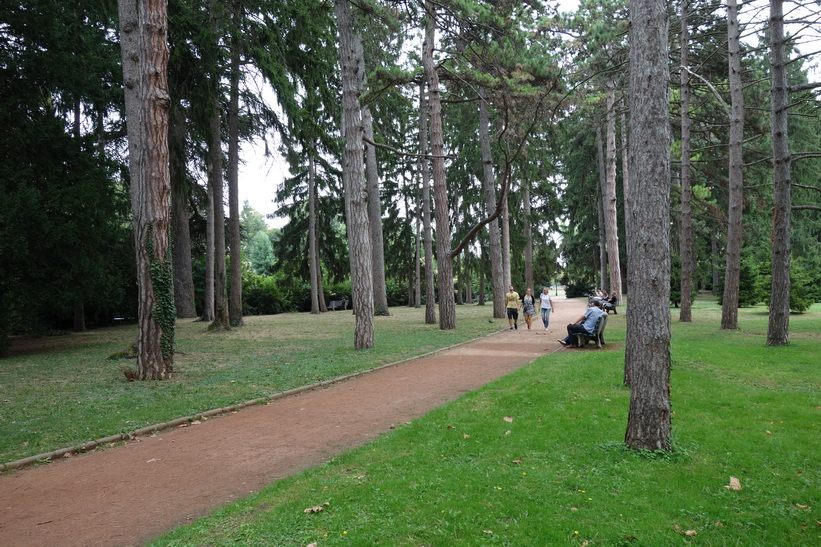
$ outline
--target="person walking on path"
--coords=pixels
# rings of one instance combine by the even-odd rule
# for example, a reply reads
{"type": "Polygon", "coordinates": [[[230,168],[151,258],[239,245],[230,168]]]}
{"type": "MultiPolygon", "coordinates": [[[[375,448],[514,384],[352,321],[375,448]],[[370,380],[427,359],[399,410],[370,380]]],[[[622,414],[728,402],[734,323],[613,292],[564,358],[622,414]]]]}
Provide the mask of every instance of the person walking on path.
{"type": "Polygon", "coordinates": [[[547,331],[549,325],[550,315],[552,311],[553,305],[551,296],[550,296],[548,287],[543,287],[543,291],[540,295],[541,309],[541,315],[545,331],[547,331]]]}
{"type": "Polygon", "coordinates": [[[518,329],[518,311],[521,305],[519,294],[514,289],[514,285],[509,285],[509,292],[505,294],[505,298],[507,311],[507,315],[509,322],[509,330],[518,329]]]}
{"type": "Polygon", "coordinates": [[[524,316],[527,326],[528,330],[531,330],[533,316],[535,313],[535,298],[533,294],[531,288],[527,288],[526,293],[522,298],[522,307],[524,316]]]}
{"type": "Polygon", "coordinates": [[[575,344],[576,334],[581,333],[592,334],[600,317],[605,314],[601,307],[602,305],[601,300],[594,300],[591,305],[579,319],[575,322],[567,325],[567,331],[568,335],[563,339],[558,340],[561,344],[569,348],[574,348],[578,346],[575,344]]]}

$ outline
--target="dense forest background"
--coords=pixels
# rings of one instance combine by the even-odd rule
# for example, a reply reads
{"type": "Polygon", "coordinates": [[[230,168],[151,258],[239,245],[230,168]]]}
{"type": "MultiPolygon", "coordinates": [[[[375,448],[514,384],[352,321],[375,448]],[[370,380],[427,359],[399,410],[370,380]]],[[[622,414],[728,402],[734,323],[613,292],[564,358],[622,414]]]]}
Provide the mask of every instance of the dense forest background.
{"type": "MultiPolygon", "coordinates": [[[[382,243],[373,256],[376,310],[396,305],[424,306],[434,294],[426,279],[441,270],[426,244],[443,235],[453,254],[452,284],[456,304],[501,302],[498,286],[535,287],[564,285],[569,296],[585,295],[595,287],[630,294],[618,274],[627,271],[625,204],[628,103],[628,11],[624,0],[584,0],[574,12],[560,12],[551,2],[462,0],[440,1],[433,58],[441,85],[441,136],[448,192],[431,202],[427,185],[429,166],[423,40],[432,20],[424,2],[364,0],[350,6],[359,55],[362,114],[372,242],[382,243]],[[474,231],[499,205],[501,215],[474,231]]],[[[168,130],[176,315],[214,320],[214,271],[224,271],[227,297],[241,310],[230,321],[237,325],[242,315],[324,310],[328,301],[353,297],[343,177],[342,88],[337,20],[332,2],[316,0],[198,2],[168,0],[168,130]],[[288,220],[281,229],[269,229],[262,214],[236,197],[238,149],[250,141],[262,141],[287,160],[291,175],[278,185],[278,215],[288,220]]],[[[0,338],[98,326],[138,316],[118,8],[116,1],[72,2],[33,0],[1,3],[0,11],[0,266],[0,338]]],[[[728,151],[731,138],[728,21],[723,4],[713,0],[670,3],[670,122],[672,133],[672,247],[671,306],[682,302],[681,218],[684,201],[692,243],[690,291],[709,290],[724,298],[731,198],[728,151]],[[687,52],[687,184],[682,185],[682,43],[687,52]]],[[[821,101],[818,94],[818,3],[787,5],[791,208],[790,310],[800,312],[821,299],[821,101]]],[[[738,306],[769,303],[774,207],[770,28],[764,2],[741,5],[740,79],[743,92],[743,179],[738,306]]]]}

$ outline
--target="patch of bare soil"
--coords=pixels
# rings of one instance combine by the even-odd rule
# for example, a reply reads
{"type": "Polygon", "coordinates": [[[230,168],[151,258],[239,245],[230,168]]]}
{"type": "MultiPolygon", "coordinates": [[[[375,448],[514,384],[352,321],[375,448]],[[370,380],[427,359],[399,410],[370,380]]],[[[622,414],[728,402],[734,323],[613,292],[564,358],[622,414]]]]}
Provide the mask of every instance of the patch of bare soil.
{"type": "Polygon", "coordinates": [[[277,400],[183,428],[166,431],[107,450],[65,458],[51,464],[22,470],[0,477],[0,544],[12,546],[138,545],[276,481],[326,461],[336,455],[373,440],[396,424],[408,421],[562,347],[555,339],[563,337],[566,324],[582,315],[583,306],[579,301],[562,300],[551,318],[551,331],[545,332],[537,315],[531,331],[521,322],[519,330],[500,333],[428,356],[381,369],[328,387],[277,400]]]}

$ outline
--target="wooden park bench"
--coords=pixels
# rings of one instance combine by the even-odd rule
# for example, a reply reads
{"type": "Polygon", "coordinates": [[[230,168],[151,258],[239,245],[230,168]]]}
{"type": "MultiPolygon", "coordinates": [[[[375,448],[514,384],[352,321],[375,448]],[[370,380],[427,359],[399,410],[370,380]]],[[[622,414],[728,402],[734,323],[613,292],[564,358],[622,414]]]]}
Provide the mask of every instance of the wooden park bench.
{"type": "Polygon", "coordinates": [[[330,301],[327,307],[330,310],[337,310],[341,309],[343,310],[347,310],[348,303],[348,299],[341,299],[339,300],[334,300],[330,301]]]}
{"type": "Polygon", "coordinates": [[[608,315],[605,313],[599,318],[591,334],[583,333],[577,333],[577,346],[580,347],[586,346],[591,341],[596,341],[596,348],[601,348],[605,343],[603,333],[607,323],[608,315]]]}

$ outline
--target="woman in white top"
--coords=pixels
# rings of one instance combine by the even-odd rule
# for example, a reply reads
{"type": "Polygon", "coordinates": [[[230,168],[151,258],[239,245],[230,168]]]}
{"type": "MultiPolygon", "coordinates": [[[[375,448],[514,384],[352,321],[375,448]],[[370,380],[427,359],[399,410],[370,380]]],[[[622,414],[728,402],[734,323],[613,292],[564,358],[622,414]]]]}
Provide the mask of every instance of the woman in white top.
{"type": "Polygon", "coordinates": [[[541,311],[544,328],[546,331],[548,330],[550,314],[552,310],[552,299],[549,293],[549,289],[545,286],[540,296],[541,304],[541,311]]]}

